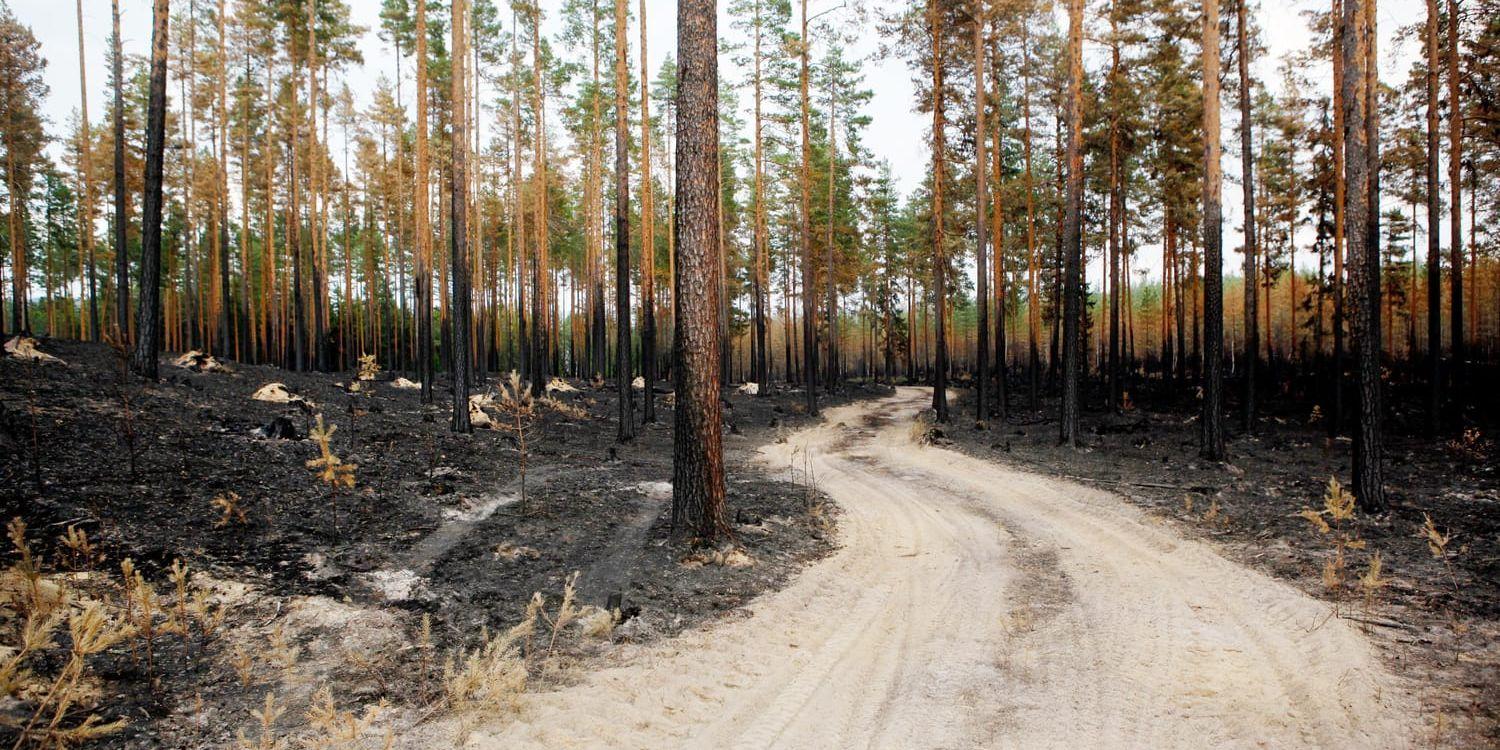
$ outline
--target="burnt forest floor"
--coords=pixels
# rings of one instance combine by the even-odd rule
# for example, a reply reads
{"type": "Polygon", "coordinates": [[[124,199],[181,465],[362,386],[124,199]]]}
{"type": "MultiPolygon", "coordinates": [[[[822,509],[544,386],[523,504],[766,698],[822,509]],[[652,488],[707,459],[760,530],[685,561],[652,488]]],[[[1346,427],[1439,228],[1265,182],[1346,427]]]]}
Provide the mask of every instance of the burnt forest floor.
{"type": "Polygon", "coordinates": [[[1395,673],[1408,680],[1427,720],[1432,747],[1493,747],[1500,738],[1500,453],[1495,440],[1500,403],[1473,407],[1465,419],[1469,427],[1433,439],[1421,435],[1421,394],[1414,384],[1390,387],[1384,466],[1390,511],[1375,518],[1357,515],[1322,532],[1301,511],[1322,511],[1330,476],[1348,483],[1352,444],[1346,436],[1329,437],[1322,409],[1315,412],[1306,391],[1290,385],[1278,392],[1264,391],[1253,436],[1244,433],[1234,384],[1230,386],[1227,463],[1198,459],[1198,403],[1194,386],[1135,381],[1127,391],[1135,405],[1116,414],[1105,409],[1103,388],[1086,389],[1078,450],[1058,446],[1057,397],[1043,394],[1034,410],[1024,385],[1012,385],[1009,417],[976,425],[972,392],[964,391],[952,408],[952,420],[933,437],[972,455],[1022,469],[1070,479],[1115,492],[1188,536],[1211,541],[1229,558],[1290,583],[1329,602],[1330,616],[1349,617],[1372,638],[1395,673]],[[1444,549],[1433,549],[1423,529],[1429,516],[1437,533],[1448,538],[1444,549]],[[1379,581],[1370,587],[1362,584],[1374,555],[1380,555],[1379,581]],[[1339,566],[1338,540],[1350,539],[1339,566]]]}
{"type": "MultiPolygon", "coordinates": [[[[315,374],[228,362],[229,372],[184,370],[165,356],[158,384],[125,377],[117,353],[102,345],[43,340],[39,347],[63,364],[0,358],[0,516],[23,521],[44,589],[67,597],[75,612],[90,601],[104,601],[114,620],[138,625],[134,636],[91,658],[77,700],[58,725],[79,725],[88,714],[129,723],[90,747],[217,747],[260,738],[268,694],[280,712],[267,733],[286,740],[333,735],[330,727],[385,702],[384,714],[359,730],[378,733],[386,723],[422,721],[444,708],[446,663],[468,656],[483,638],[520,622],[535,592],[543,596],[539,633],[520,650],[531,684],[568,679],[614,643],[662,638],[716,618],[736,616],[755,596],[783,585],[798,569],[835,548],[835,511],[791,469],[758,465],[754,449],[810,422],[796,390],[755,397],[725,388],[729,510],[740,554],[696,552],[670,535],[671,398],[659,392],[657,423],[639,427],[635,441],[617,445],[614,390],[571,380],[577,391],[553,394],[566,407],[536,406],[537,422],[528,432],[526,499],[521,502],[517,435],[500,429],[455,436],[448,428],[446,383],[439,378],[434,409],[384,372],[352,394],[355,372],[315,374]],[[317,414],[336,429],[328,448],[342,461],[356,466],[352,488],[324,485],[306,463],[321,454],[310,434],[317,414]],[[309,403],[266,403],[250,396],[270,382],[309,403]],[[552,635],[568,582],[576,571],[575,613],[552,635]],[[128,557],[147,588],[123,585],[121,565],[128,557]],[[70,529],[86,533],[91,550],[63,541],[70,529]],[[178,560],[189,569],[180,587],[170,576],[178,560]]],[[[27,657],[33,683],[0,702],[0,727],[25,722],[53,676],[62,671],[71,639],[65,622],[54,633],[55,646],[27,657]]],[[[18,553],[6,550],[7,581],[0,591],[0,633],[9,647],[20,638],[18,553]]],[[[877,386],[851,386],[825,404],[881,393],[877,386]]],[[[0,730],[6,747],[16,740],[12,728],[0,730]]],[[[495,393],[493,377],[474,392],[495,393]]]]}

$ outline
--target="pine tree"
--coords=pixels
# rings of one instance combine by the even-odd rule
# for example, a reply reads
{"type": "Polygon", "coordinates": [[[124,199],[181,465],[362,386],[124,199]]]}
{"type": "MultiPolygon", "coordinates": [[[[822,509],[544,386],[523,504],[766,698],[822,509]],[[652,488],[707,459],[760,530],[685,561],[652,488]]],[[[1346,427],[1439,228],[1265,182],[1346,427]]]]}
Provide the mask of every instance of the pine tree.
{"type": "Polygon", "coordinates": [[[452,289],[449,297],[451,325],[449,363],[452,373],[452,428],[454,432],[467,433],[472,431],[469,413],[469,391],[473,364],[471,358],[471,307],[468,217],[469,197],[467,114],[467,100],[465,64],[468,58],[466,28],[468,13],[464,0],[453,0],[451,18],[452,51],[451,60],[451,173],[450,223],[451,266],[450,275],[452,289]]]}
{"type": "Polygon", "coordinates": [[[1204,367],[1200,451],[1203,458],[1217,461],[1226,458],[1222,408],[1223,366],[1223,308],[1221,247],[1222,241],[1222,179],[1220,165],[1219,0],[1205,0],[1202,45],[1204,114],[1203,121],[1204,143],[1203,219],[1204,277],[1204,367]]]}
{"type": "Polygon", "coordinates": [[[630,290],[629,166],[628,69],[628,44],[627,40],[628,14],[626,0],[615,0],[614,24],[615,28],[615,204],[614,215],[616,258],[616,367],[618,410],[617,441],[625,442],[634,439],[634,414],[630,290]]]}
{"type": "Polygon", "coordinates": [[[673,370],[677,403],[675,410],[672,526],[675,533],[689,533],[701,544],[712,544],[729,535],[725,497],[719,376],[720,356],[718,321],[720,260],[718,197],[719,152],[716,0],[681,0],[678,11],[678,52],[679,62],[675,232],[680,253],[674,277],[675,334],[673,370]]]}
{"type": "Polygon", "coordinates": [[[1083,79],[1082,44],[1083,0],[1069,0],[1069,16],[1067,120],[1067,149],[1066,214],[1062,231],[1061,251],[1064,257],[1064,272],[1062,312],[1063,392],[1059,442],[1069,447],[1077,447],[1079,430],[1080,382],[1083,366],[1081,321],[1082,311],[1081,265],[1083,261],[1082,232],[1083,157],[1082,152],[1082,87],[1083,79]]]}
{"type": "Polygon", "coordinates": [[[169,0],[154,0],[152,47],[149,100],[147,117],[145,179],[142,220],[142,252],[135,348],[131,368],[139,375],[149,380],[156,380],[158,372],[158,356],[161,350],[162,189],[165,136],[169,0]]]}

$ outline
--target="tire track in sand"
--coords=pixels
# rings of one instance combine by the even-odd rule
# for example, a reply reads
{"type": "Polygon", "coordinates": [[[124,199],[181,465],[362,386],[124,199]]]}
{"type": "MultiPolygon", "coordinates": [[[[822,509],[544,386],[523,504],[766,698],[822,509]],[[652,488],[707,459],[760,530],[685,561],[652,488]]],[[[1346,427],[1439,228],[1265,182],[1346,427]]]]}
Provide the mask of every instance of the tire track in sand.
{"type": "MultiPolygon", "coordinates": [[[[789,587],[751,603],[751,613],[653,645],[623,647],[576,685],[527,697],[519,719],[475,732],[471,747],[528,747],[723,748],[1406,747],[1417,727],[1406,694],[1361,635],[1343,621],[1327,619],[1328,607],[1291,587],[1227,561],[1199,542],[1185,539],[1105,492],[983,462],[948,450],[911,444],[909,422],[928,400],[926,389],[902,389],[892,398],[828,410],[825,422],[762,450],[768,467],[780,471],[809,459],[820,487],[842,506],[841,550],[803,572],[789,587]]],[[[427,747],[452,727],[421,727],[400,744],[427,747]]]]}

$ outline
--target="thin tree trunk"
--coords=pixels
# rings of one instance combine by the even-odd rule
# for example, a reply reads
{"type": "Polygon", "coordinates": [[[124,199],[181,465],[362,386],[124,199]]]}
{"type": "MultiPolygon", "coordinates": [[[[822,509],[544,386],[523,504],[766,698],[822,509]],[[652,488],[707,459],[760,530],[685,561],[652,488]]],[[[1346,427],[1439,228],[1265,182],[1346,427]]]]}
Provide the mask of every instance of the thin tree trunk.
{"type": "Polygon", "coordinates": [[[629,158],[628,83],[627,63],[628,51],[627,32],[628,20],[626,0],[615,0],[615,168],[616,188],[614,217],[615,223],[616,271],[616,367],[618,407],[617,441],[626,442],[634,438],[634,412],[632,380],[631,337],[629,214],[629,158]]]}
{"type": "Polygon", "coordinates": [[[803,374],[806,393],[805,406],[810,417],[818,414],[817,390],[818,376],[816,329],[816,307],[813,296],[810,202],[811,179],[810,172],[811,149],[810,144],[809,63],[809,31],[808,0],[801,0],[801,35],[798,42],[801,145],[801,161],[799,166],[801,266],[803,359],[803,374]]]}
{"type": "Polygon", "coordinates": [[[112,68],[113,100],[112,123],[114,133],[113,142],[113,188],[114,194],[113,249],[115,256],[115,278],[116,294],[115,335],[120,345],[125,346],[131,342],[130,329],[130,296],[127,201],[126,195],[123,75],[123,53],[121,47],[119,0],[112,0],[112,68]]]}
{"type": "MultiPolygon", "coordinates": [[[[137,323],[137,337],[132,364],[135,373],[149,380],[156,380],[158,375],[158,356],[161,346],[161,301],[162,189],[165,136],[168,40],[169,0],[154,0],[152,50],[147,120],[142,229],[142,252],[139,313],[137,323]]],[[[20,304],[23,298],[18,297],[15,303],[20,304]]]]}
{"type": "Polygon", "coordinates": [[[1466,381],[1466,349],[1463,270],[1464,262],[1462,230],[1462,172],[1464,115],[1461,106],[1459,82],[1461,76],[1458,40],[1460,18],[1457,0],[1448,0],[1447,57],[1449,120],[1450,251],[1450,328],[1452,359],[1452,377],[1455,395],[1461,395],[1466,381]]]}
{"type": "Polygon", "coordinates": [[[1069,0],[1069,85],[1067,103],[1067,182],[1066,215],[1063,230],[1063,249],[1065,268],[1065,279],[1062,292],[1063,320],[1062,327],[1063,387],[1059,442],[1071,448],[1077,446],[1079,414],[1079,382],[1082,370],[1080,323],[1082,243],[1081,222],[1083,181],[1082,136],[1082,18],[1084,10],[1083,0],[1069,0]]]}
{"type": "Polygon", "coordinates": [[[416,260],[414,272],[416,328],[417,344],[415,353],[423,404],[433,403],[434,362],[432,327],[432,242],[429,212],[430,208],[429,185],[430,168],[428,142],[429,123],[428,102],[428,51],[426,2],[416,2],[415,36],[417,64],[416,79],[415,166],[416,193],[413,199],[414,217],[413,231],[416,239],[416,260]]]}
{"type": "Polygon", "coordinates": [[[1219,0],[1206,0],[1204,7],[1202,62],[1204,108],[1203,120],[1204,148],[1203,222],[1205,259],[1204,274],[1204,332],[1205,340],[1200,452],[1203,458],[1216,461],[1225,459],[1222,405],[1223,330],[1222,269],[1221,249],[1222,237],[1222,178],[1220,165],[1219,0]]]}
{"type": "Polygon", "coordinates": [[[642,289],[641,369],[645,386],[643,390],[643,422],[653,424],[656,420],[653,388],[657,378],[657,365],[654,279],[655,273],[655,214],[651,151],[651,120],[649,94],[649,69],[647,39],[647,0],[640,0],[641,117],[641,165],[642,267],[641,271],[642,289]]]}
{"type": "Polygon", "coordinates": [[[466,67],[466,22],[468,14],[464,0],[453,0],[451,16],[452,52],[451,59],[451,129],[452,169],[449,207],[451,214],[450,242],[451,250],[451,271],[449,361],[452,373],[452,431],[462,433],[472,432],[469,411],[469,390],[472,366],[470,355],[471,311],[468,216],[468,157],[466,67]]]}
{"type": "Polygon", "coordinates": [[[1329,436],[1334,435],[1343,429],[1346,358],[1345,336],[1346,312],[1345,254],[1349,246],[1347,235],[1348,225],[1347,145],[1344,134],[1348,117],[1348,107],[1343,92],[1348,75],[1343,50],[1348,34],[1343,20],[1345,4],[1358,2],[1358,0],[1333,0],[1334,31],[1333,58],[1334,107],[1335,213],[1334,277],[1333,282],[1333,318],[1334,362],[1332,382],[1333,406],[1328,425],[1329,436]]]}
{"type": "MultiPolygon", "coordinates": [[[[98,341],[101,335],[98,311],[94,238],[94,185],[92,171],[92,146],[88,108],[87,82],[82,0],[77,0],[76,5],[78,28],[81,108],[80,113],[80,163],[79,167],[81,206],[79,222],[79,232],[81,243],[80,263],[87,263],[87,282],[80,272],[80,285],[88,283],[87,334],[90,340],[98,341]]],[[[84,335],[84,327],[80,325],[80,335],[84,335]]]]}
{"type": "Polygon", "coordinates": [[[770,394],[769,360],[767,330],[767,298],[769,291],[765,201],[763,131],[763,105],[762,0],[756,0],[754,11],[753,58],[753,74],[752,79],[754,102],[753,146],[754,152],[754,248],[755,255],[753,277],[754,355],[752,359],[752,378],[758,383],[758,393],[763,396],[770,394]]]}
{"type": "MultiPolygon", "coordinates": [[[[1428,412],[1427,430],[1430,437],[1440,430],[1442,390],[1441,375],[1441,253],[1439,229],[1441,219],[1439,191],[1439,113],[1438,0],[1428,0],[1425,39],[1427,59],[1426,93],[1427,99],[1426,207],[1427,211],[1427,324],[1428,412]]],[[[1412,262],[1416,264],[1415,253],[1412,262]]]]}
{"type": "Polygon", "coordinates": [[[1259,356],[1260,338],[1257,297],[1254,291],[1255,281],[1258,277],[1259,247],[1256,217],[1254,162],[1252,151],[1251,82],[1249,75],[1248,13],[1247,0],[1237,0],[1237,50],[1239,81],[1239,103],[1242,179],[1245,220],[1244,238],[1243,303],[1245,334],[1242,356],[1244,384],[1243,425],[1247,433],[1253,432],[1255,428],[1257,367],[1259,356]]]}
{"type": "Polygon", "coordinates": [[[977,335],[975,392],[976,396],[976,421],[984,421],[989,415],[986,387],[989,376],[989,309],[990,305],[989,274],[987,259],[987,237],[988,223],[985,210],[989,208],[988,183],[986,108],[986,48],[983,41],[984,5],[982,1],[977,4],[972,30],[975,80],[975,133],[976,161],[974,170],[976,178],[976,261],[978,330],[977,335]]]}
{"type": "Polygon", "coordinates": [[[938,0],[928,0],[928,18],[932,42],[933,149],[932,153],[933,187],[932,248],[934,267],[934,303],[937,314],[935,337],[936,354],[934,363],[932,404],[938,422],[948,422],[947,383],[948,369],[947,334],[947,260],[945,244],[944,209],[945,174],[946,168],[944,50],[942,42],[944,20],[938,0]]]}

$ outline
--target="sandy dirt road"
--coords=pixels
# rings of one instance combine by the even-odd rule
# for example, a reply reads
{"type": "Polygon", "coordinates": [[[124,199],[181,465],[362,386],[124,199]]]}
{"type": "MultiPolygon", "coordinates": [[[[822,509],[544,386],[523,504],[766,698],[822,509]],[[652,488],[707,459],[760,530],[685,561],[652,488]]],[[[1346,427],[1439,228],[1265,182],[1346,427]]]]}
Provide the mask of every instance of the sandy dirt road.
{"type": "Polygon", "coordinates": [[[805,571],[791,586],[754,603],[750,615],[650,646],[622,648],[609,664],[566,689],[529,696],[519,719],[474,732],[471,747],[770,748],[1003,748],[1406,747],[1415,743],[1414,704],[1362,636],[1345,621],[1330,618],[1328,605],[1226,560],[1203,544],[1182,537],[1108,493],[995,465],[910,441],[912,419],[931,397],[926,389],[903,389],[890,399],[828,410],[825,422],[763,452],[771,468],[810,467],[818,485],[843,507],[841,551],[805,571]]]}

